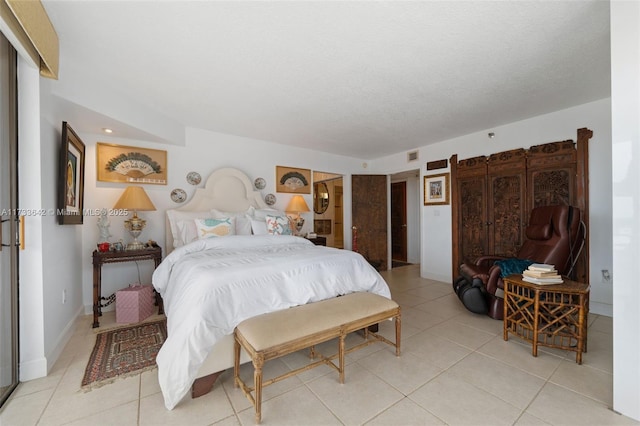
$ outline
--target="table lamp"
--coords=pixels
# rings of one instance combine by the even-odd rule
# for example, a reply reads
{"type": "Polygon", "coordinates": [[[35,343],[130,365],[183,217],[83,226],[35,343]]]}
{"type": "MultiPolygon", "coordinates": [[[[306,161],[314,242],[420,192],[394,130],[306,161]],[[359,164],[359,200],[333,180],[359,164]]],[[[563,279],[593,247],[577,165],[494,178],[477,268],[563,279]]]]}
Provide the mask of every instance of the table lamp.
{"type": "Polygon", "coordinates": [[[138,186],[128,186],[125,190],[114,206],[114,209],[124,209],[133,211],[133,217],[125,221],[124,226],[135,240],[127,245],[126,250],[139,250],[144,248],[144,244],[139,242],[137,239],[147,222],[137,216],[137,211],[156,211],[155,207],[142,187],[138,186]]]}
{"type": "Polygon", "coordinates": [[[296,217],[291,219],[294,221],[296,231],[296,235],[299,235],[302,228],[304,224],[304,219],[300,215],[300,213],[309,212],[310,210],[304,198],[300,195],[294,195],[290,201],[286,209],[285,208],[286,213],[296,214],[296,217]]]}

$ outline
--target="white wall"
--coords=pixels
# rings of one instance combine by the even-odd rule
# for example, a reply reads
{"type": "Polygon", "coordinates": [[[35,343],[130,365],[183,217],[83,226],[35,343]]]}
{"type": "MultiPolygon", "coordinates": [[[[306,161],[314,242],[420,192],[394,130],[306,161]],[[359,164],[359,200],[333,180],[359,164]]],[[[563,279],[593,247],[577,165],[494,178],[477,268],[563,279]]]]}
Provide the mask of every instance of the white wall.
{"type": "MultiPolygon", "coordinates": [[[[612,316],[612,287],[616,272],[612,270],[611,211],[610,187],[611,183],[611,133],[610,98],[575,107],[471,134],[419,148],[419,157],[423,163],[443,159],[449,160],[453,154],[458,154],[458,160],[516,148],[569,139],[576,140],[578,128],[586,127],[593,130],[593,137],[589,143],[590,214],[590,257],[591,311],[612,316]],[[604,282],[601,273],[602,268],[612,272],[612,281],[604,282]],[[495,137],[489,140],[487,132],[495,132],[495,137]]],[[[451,283],[451,206],[421,206],[422,239],[421,244],[421,273],[423,277],[451,283]]],[[[372,161],[370,167],[373,172],[390,174],[415,168],[414,163],[407,163],[406,153],[402,152],[394,155],[372,161]]],[[[448,172],[444,169],[427,172],[425,165],[421,169],[421,187],[423,175],[448,172]]]]}
{"type": "Polygon", "coordinates": [[[612,191],[613,197],[613,259],[615,285],[613,294],[614,312],[613,406],[614,410],[640,421],[640,338],[640,288],[639,284],[640,268],[640,160],[640,2],[611,1],[611,26],[612,105],[613,177],[612,191]]]}
{"type": "MultiPolygon", "coordinates": [[[[45,355],[48,360],[56,360],[73,332],[73,323],[78,314],[83,312],[82,301],[82,246],[81,242],[83,225],[58,225],[57,217],[51,213],[42,216],[42,244],[43,255],[42,264],[44,281],[43,294],[45,302],[44,307],[45,355]]],[[[66,118],[59,115],[55,108],[47,108],[49,100],[48,90],[52,81],[41,79],[41,87],[40,156],[41,202],[44,209],[51,210],[57,208],[58,191],[59,157],[62,144],[61,136],[62,122],[66,118]]],[[[53,363],[49,363],[48,369],[52,367],[53,363]]]]}

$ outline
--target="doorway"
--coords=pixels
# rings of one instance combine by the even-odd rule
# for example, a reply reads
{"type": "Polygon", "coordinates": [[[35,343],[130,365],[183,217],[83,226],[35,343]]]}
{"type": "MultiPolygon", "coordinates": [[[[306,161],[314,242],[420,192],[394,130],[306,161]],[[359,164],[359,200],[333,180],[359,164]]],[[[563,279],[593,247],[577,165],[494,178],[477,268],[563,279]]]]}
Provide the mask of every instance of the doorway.
{"type": "Polygon", "coordinates": [[[391,182],[391,228],[392,250],[392,260],[394,264],[398,264],[407,263],[407,236],[406,185],[406,181],[391,182]]]}
{"type": "Polygon", "coordinates": [[[326,246],[343,249],[344,245],[343,179],[342,175],[331,173],[313,171],[313,200],[314,222],[313,230],[318,236],[326,238],[326,246]]]}
{"type": "Polygon", "coordinates": [[[17,86],[16,69],[17,59],[16,52],[6,38],[0,32],[0,405],[1,407],[18,384],[18,280],[17,214],[17,140],[17,86]]]}
{"type": "Polygon", "coordinates": [[[420,263],[420,201],[419,170],[410,170],[391,175],[390,217],[391,251],[392,268],[420,263]]]}

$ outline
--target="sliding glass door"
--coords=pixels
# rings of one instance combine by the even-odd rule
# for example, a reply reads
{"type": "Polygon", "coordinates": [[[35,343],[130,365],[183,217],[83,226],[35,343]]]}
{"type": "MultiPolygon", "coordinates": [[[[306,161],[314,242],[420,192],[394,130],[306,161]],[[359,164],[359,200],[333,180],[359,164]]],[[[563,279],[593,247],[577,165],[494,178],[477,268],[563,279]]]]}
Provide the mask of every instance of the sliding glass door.
{"type": "Polygon", "coordinates": [[[0,406],[5,402],[18,383],[18,281],[17,212],[17,88],[16,71],[16,52],[5,37],[0,32],[0,222],[0,371],[0,406]]]}

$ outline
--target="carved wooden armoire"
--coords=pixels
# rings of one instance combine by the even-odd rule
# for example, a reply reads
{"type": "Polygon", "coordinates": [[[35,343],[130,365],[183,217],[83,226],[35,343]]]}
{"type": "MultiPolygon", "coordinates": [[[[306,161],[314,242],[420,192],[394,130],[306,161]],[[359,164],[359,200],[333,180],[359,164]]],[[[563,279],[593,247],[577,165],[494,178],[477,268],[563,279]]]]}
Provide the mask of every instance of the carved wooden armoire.
{"type": "Polygon", "coordinates": [[[588,144],[593,131],[583,128],[577,130],[577,143],[569,140],[533,146],[528,149],[521,148],[457,161],[457,155],[451,156],[453,274],[454,280],[459,274],[459,266],[463,263],[474,263],[476,258],[483,255],[498,255],[514,257],[524,240],[524,233],[531,210],[536,206],[566,204],[580,208],[583,221],[586,225],[585,244],[574,269],[573,280],[588,282],[588,144]]]}

